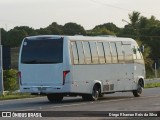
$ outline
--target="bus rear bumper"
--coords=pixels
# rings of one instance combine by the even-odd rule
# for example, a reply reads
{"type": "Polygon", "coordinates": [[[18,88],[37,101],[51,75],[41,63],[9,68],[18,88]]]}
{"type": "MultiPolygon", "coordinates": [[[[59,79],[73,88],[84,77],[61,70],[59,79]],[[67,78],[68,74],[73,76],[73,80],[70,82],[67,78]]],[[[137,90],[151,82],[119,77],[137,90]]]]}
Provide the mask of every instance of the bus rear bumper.
{"type": "Polygon", "coordinates": [[[60,93],[67,92],[71,92],[70,88],[69,87],[61,86],[21,86],[20,88],[20,92],[23,93],[32,93],[39,94],[44,93],[42,94],[55,93],[60,93]]]}

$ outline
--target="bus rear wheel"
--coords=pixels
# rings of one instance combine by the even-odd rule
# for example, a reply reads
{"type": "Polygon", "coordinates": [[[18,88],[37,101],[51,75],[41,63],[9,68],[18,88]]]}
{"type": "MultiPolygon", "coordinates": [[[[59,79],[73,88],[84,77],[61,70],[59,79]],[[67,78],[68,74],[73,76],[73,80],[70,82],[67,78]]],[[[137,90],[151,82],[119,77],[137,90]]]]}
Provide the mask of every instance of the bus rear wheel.
{"type": "Polygon", "coordinates": [[[88,101],[97,101],[99,97],[99,93],[100,89],[98,86],[99,85],[94,85],[92,92],[92,94],[87,94],[89,95],[85,94],[87,95],[82,95],[83,100],[88,101]]]}
{"type": "Polygon", "coordinates": [[[96,84],[93,88],[93,90],[91,96],[90,96],[92,101],[94,101],[98,100],[99,96],[99,89],[97,85],[96,84]]]}
{"type": "Polygon", "coordinates": [[[49,101],[53,103],[53,102],[60,103],[63,99],[63,95],[52,94],[48,94],[47,97],[49,101]]]}

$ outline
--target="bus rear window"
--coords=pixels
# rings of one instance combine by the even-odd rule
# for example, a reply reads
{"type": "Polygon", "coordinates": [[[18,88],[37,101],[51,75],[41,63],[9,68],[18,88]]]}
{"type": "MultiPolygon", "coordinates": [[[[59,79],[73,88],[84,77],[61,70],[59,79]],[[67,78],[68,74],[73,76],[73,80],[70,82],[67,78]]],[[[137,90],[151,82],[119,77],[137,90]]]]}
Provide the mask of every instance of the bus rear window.
{"type": "Polygon", "coordinates": [[[21,58],[21,63],[28,64],[47,64],[58,63],[62,63],[63,61],[63,38],[58,39],[54,39],[48,38],[50,39],[45,39],[39,38],[41,39],[28,39],[24,40],[22,49],[21,58]]]}

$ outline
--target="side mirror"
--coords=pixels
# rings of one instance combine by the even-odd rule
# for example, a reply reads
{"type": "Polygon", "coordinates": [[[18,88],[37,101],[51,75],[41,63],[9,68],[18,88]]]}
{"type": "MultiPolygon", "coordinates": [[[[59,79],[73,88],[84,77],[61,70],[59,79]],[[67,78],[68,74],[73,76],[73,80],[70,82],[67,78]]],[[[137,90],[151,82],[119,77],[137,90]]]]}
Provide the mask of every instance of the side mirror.
{"type": "Polygon", "coordinates": [[[144,45],[141,45],[138,49],[138,51],[142,52],[143,54],[144,50],[144,45]]]}
{"type": "Polygon", "coordinates": [[[144,51],[144,45],[141,45],[140,50],[143,54],[144,51]]]}

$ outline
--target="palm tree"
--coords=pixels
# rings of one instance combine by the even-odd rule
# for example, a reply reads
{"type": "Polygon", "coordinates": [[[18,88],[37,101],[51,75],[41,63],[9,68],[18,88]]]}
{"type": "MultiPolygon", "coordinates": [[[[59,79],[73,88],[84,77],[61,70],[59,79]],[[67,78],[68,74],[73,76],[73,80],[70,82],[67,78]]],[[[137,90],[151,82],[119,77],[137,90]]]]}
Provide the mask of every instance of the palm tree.
{"type": "Polygon", "coordinates": [[[130,15],[129,13],[130,25],[135,29],[137,29],[140,19],[140,13],[135,11],[133,11],[130,15]]]}
{"type": "Polygon", "coordinates": [[[133,11],[130,15],[129,13],[130,25],[134,30],[136,34],[137,38],[137,41],[139,39],[140,35],[140,13],[135,11],[133,11]]]}

